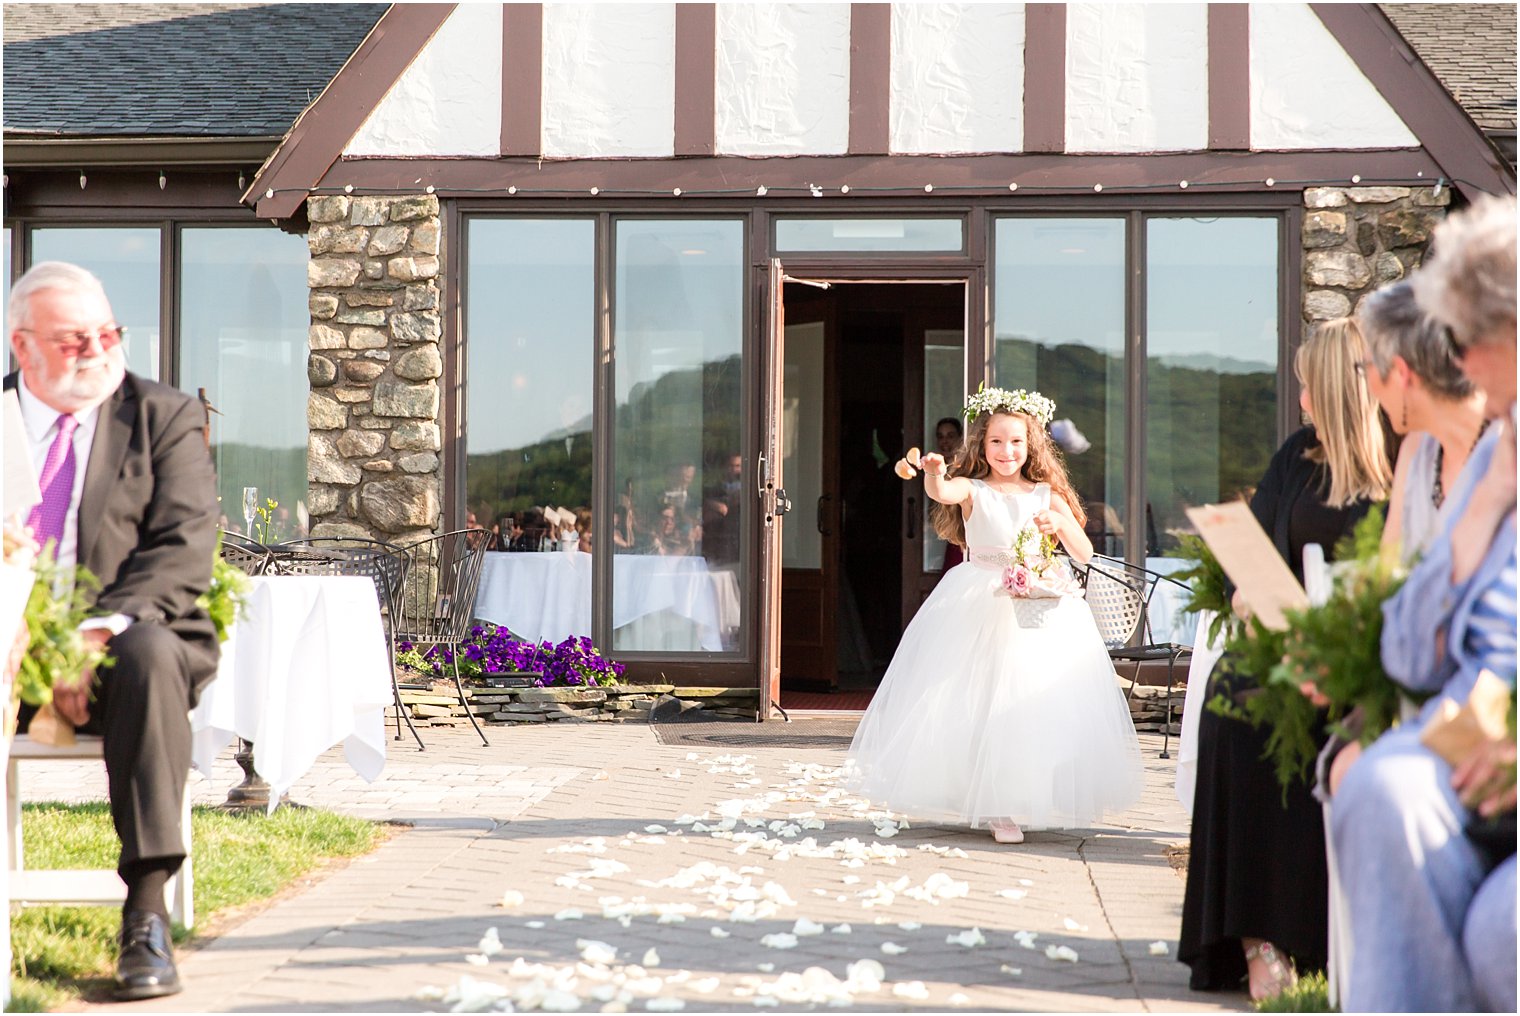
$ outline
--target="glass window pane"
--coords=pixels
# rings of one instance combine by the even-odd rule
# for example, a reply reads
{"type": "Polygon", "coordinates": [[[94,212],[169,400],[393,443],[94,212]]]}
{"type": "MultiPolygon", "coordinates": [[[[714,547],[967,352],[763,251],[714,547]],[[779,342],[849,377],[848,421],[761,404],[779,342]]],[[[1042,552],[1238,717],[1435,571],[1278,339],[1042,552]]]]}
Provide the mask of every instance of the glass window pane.
{"type": "Polygon", "coordinates": [[[242,489],[256,486],[261,504],[267,498],[279,502],[270,524],[270,540],[295,538],[307,532],[307,394],[308,326],[307,247],[303,237],[271,228],[184,228],[180,235],[180,388],[193,395],[202,390],[220,413],[212,415],[212,451],[216,463],[224,526],[241,531],[247,527],[242,514],[242,489]]]}
{"type": "MultiPolygon", "coordinates": [[[[782,415],[782,476],[792,502],[798,505],[816,505],[822,492],[825,326],[823,321],[786,325],[784,344],[784,385],[782,415]]],[[[817,526],[783,525],[782,530],[782,568],[819,570],[822,560],[822,539],[817,526]]]]}
{"type": "Polygon", "coordinates": [[[876,218],[819,219],[789,218],[776,221],[776,247],[779,251],[961,251],[963,247],[961,219],[876,218]]]}
{"type": "Polygon", "coordinates": [[[615,650],[722,651],[738,649],[740,642],[740,550],[754,499],[743,496],[746,468],[742,455],[742,343],[744,327],[744,228],[740,220],[622,221],[616,223],[614,332],[616,364],[615,474],[621,509],[631,514],[632,547],[619,547],[614,566],[613,617],[615,650]]]}
{"type": "MultiPolygon", "coordinates": [[[[965,364],[964,331],[960,329],[929,329],[924,332],[924,385],[923,452],[950,450],[950,456],[958,452],[964,428],[963,419],[965,364]],[[946,441],[939,440],[942,428],[946,441]]],[[[947,544],[935,531],[931,518],[932,500],[925,496],[921,522],[923,537],[923,567],[925,571],[942,571],[944,566],[947,544]]]]}
{"type": "MultiPolygon", "coordinates": [[[[593,395],[595,340],[595,221],[590,219],[471,219],[466,227],[465,390],[467,412],[466,509],[480,526],[495,531],[494,553],[488,554],[476,608],[478,616],[504,625],[523,638],[553,640],[591,636],[592,589],[593,395]]],[[[617,543],[619,527],[616,519],[608,537],[617,543]]]]}
{"type": "Polygon", "coordinates": [[[1098,553],[1124,556],[1126,390],[1125,349],[1125,221],[1117,218],[1065,219],[1000,219],[995,227],[994,328],[994,383],[1000,387],[1037,389],[1056,402],[1056,420],[1069,420],[1080,440],[1069,441],[1064,453],[1071,479],[1088,512],[1087,531],[1098,553]]]}
{"type": "Polygon", "coordinates": [[[1178,534],[1192,531],[1183,508],[1230,499],[1258,482],[1276,446],[1278,335],[1278,221],[1273,218],[1152,218],[1147,221],[1147,497],[1154,517],[1152,555],[1167,556],[1175,550],[1178,534]]]}
{"type": "Polygon", "coordinates": [[[89,270],[101,280],[117,321],[128,329],[125,345],[128,369],[144,377],[158,380],[160,359],[160,259],[161,231],[157,228],[35,228],[31,234],[31,264],[52,260],[71,262],[89,270]]]}

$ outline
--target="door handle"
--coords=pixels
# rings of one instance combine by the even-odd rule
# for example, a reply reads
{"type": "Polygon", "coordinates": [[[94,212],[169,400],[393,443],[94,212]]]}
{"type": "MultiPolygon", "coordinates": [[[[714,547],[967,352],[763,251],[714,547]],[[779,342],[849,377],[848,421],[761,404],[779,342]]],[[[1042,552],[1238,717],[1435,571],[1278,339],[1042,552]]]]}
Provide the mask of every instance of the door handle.
{"type": "Polygon", "coordinates": [[[826,536],[830,535],[830,531],[826,526],[827,519],[825,503],[831,500],[831,496],[826,494],[819,497],[817,501],[816,512],[816,523],[818,532],[822,535],[826,536]]]}
{"type": "Polygon", "coordinates": [[[906,538],[911,540],[915,537],[916,529],[916,509],[917,505],[916,498],[910,496],[907,500],[907,513],[906,538]]]}
{"type": "Polygon", "coordinates": [[[774,514],[778,517],[789,513],[792,507],[792,504],[784,488],[777,488],[775,492],[775,510],[774,514]]]}

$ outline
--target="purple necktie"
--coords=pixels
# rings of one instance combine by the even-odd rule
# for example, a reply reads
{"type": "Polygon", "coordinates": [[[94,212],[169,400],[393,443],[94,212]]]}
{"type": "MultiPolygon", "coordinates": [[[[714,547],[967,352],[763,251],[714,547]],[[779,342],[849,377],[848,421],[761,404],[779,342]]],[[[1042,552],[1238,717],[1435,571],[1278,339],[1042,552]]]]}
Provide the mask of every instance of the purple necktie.
{"type": "Polygon", "coordinates": [[[72,494],[76,469],[76,462],[72,439],[79,422],[72,415],[64,414],[58,418],[58,433],[48,452],[38,479],[43,499],[31,512],[27,521],[40,545],[45,546],[50,539],[57,545],[61,543],[66,518],[72,494]]]}

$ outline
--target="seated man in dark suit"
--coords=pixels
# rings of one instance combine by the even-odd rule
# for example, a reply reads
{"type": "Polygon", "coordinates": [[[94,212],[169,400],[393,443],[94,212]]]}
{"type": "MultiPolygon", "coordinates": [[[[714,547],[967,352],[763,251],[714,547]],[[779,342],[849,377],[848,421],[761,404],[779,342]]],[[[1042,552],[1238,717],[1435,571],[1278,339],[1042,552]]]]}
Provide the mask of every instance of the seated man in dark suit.
{"type": "Polygon", "coordinates": [[[214,468],[203,437],[203,411],[197,401],[168,386],[126,373],[121,333],[100,282],[84,269],[60,262],[41,262],[12,287],[8,309],[10,340],[19,372],[5,377],[5,389],[16,388],[43,499],[27,520],[40,544],[54,544],[60,564],[81,564],[100,580],[96,617],[82,626],[86,638],[103,645],[116,663],[96,673],[54,675],[54,709],[85,731],[102,734],[113,820],[122,845],[118,869],[127,887],[120,941],[116,996],[124,1000],[157,997],[181,990],[171,950],[164,889],[184,858],[180,818],[191,753],[191,733],[187,713],[216,671],[219,649],[212,622],[195,601],[209,586],[216,539],[217,505],[214,468]]]}

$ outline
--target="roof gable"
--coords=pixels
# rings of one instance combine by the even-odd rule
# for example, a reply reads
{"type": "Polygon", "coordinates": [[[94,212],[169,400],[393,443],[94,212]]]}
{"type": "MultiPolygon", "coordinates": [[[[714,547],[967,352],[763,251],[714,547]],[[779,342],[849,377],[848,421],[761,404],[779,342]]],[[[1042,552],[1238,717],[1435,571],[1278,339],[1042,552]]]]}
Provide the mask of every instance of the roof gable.
{"type": "Polygon", "coordinates": [[[5,4],[4,13],[3,123],[6,134],[57,137],[279,137],[337,71],[383,13],[386,4],[5,4]]]}

